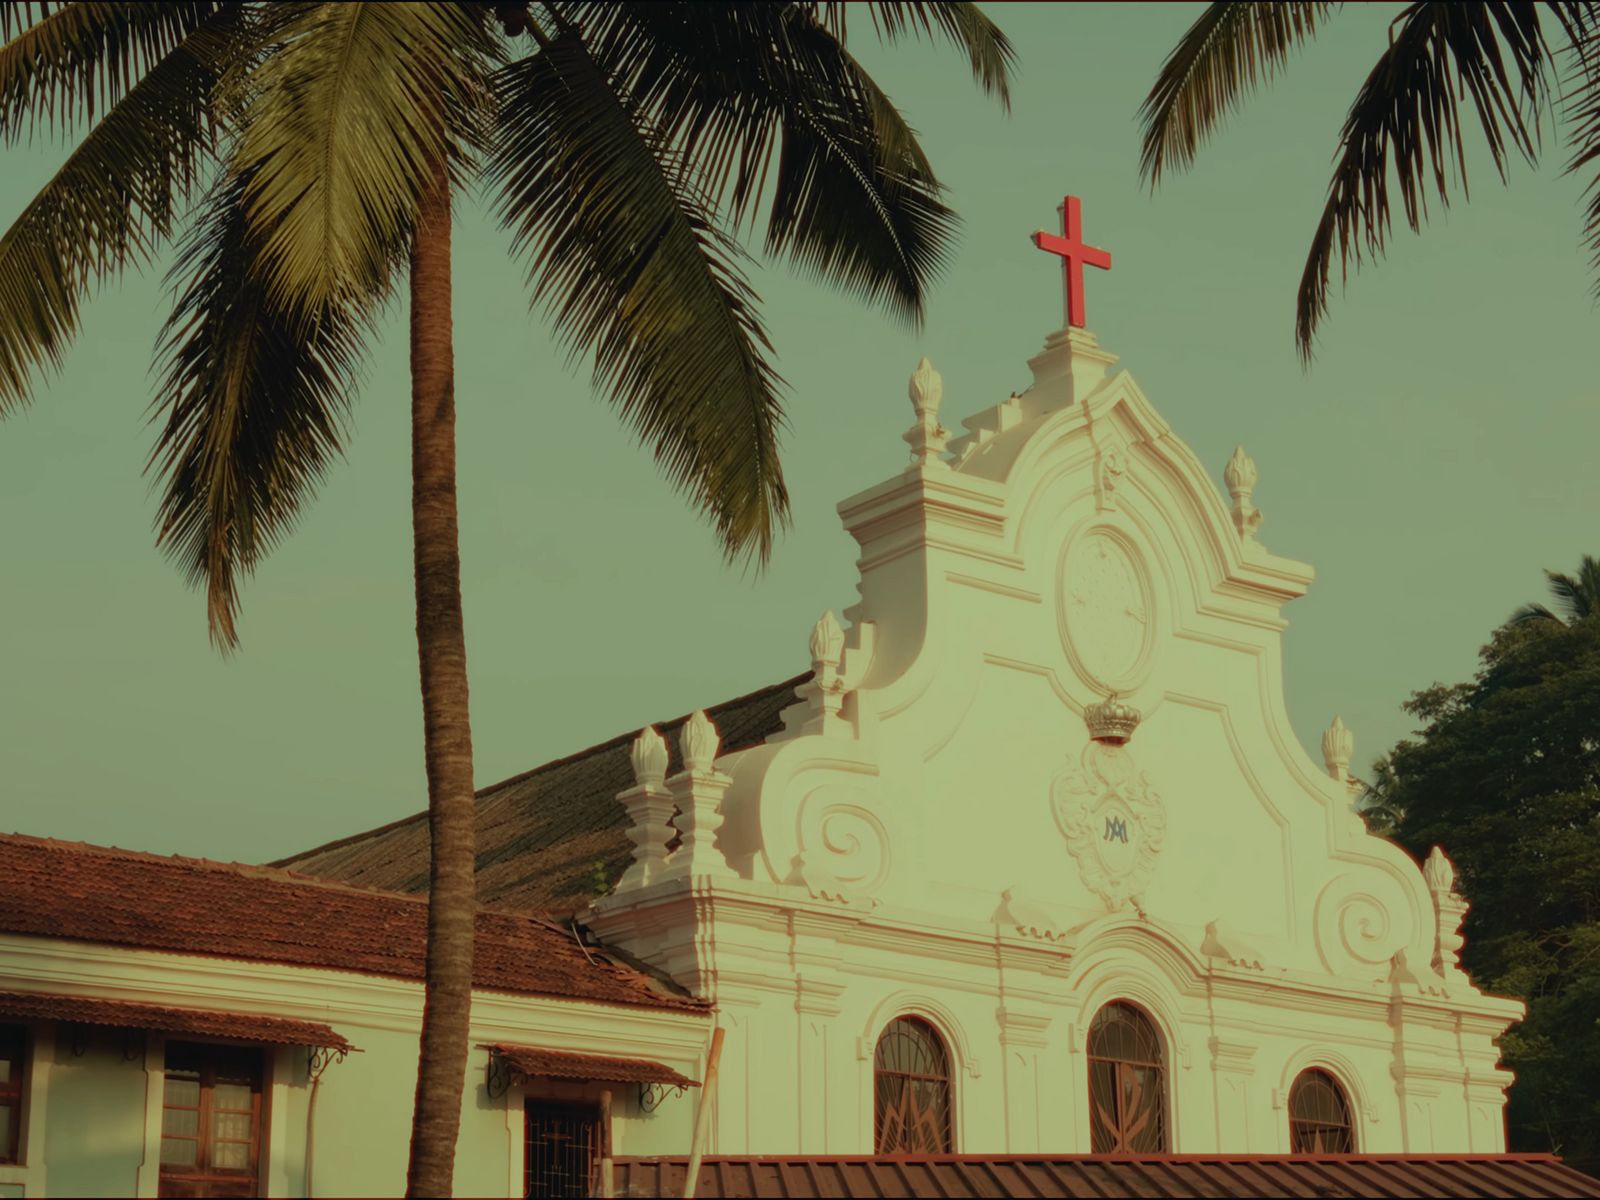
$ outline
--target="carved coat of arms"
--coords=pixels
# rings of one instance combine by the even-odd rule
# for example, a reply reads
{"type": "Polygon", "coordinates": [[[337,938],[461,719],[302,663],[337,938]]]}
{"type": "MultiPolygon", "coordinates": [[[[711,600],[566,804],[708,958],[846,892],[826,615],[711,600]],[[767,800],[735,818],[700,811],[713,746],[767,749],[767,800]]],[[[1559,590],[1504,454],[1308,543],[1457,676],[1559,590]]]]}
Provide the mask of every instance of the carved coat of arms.
{"type": "Polygon", "coordinates": [[[1075,766],[1067,766],[1056,776],[1051,793],[1052,810],[1087,889],[1101,897],[1109,911],[1116,911],[1141,892],[1150,877],[1167,830],[1164,805],[1125,747],[1091,740],[1075,766]]]}

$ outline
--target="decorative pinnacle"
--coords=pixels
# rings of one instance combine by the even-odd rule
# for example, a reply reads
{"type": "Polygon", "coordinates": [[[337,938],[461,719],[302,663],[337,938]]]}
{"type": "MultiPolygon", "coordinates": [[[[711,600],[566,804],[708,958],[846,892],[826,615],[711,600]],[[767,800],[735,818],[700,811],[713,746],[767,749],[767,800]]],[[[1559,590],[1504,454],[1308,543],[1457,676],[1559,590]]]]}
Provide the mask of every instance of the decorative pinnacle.
{"type": "Polygon", "coordinates": [[[1084,707],[1083,717],[1092,739],[1097,741],[1118,744],[1127,742],[1142,719],[1142,714],[1136,709],[1118,700],[1114,692],[1105,701],[1084,707]]]}
{"type": "Polygon", "coordinates": [[[1234,451],[1224,469],[1224,481],[1234,502],[1230,514],[1241,537],[1248,540],[1256,539],[1263,517],[1261,511],[1254,506],[1251,497],[1258,478],[1258,472],[1255,464],[1239,445],[1234,451]]]}
{"type": "Polygon", "coordinates": [[[1224,469],[1224,480],[1231,496],[1236,498],[1251,494],[1258,480],[1258,470],[1255,463],[1244,451],[1242,445],[1237,445],[1224,469]]]}
{"type": "Polygon", "coordinates": [[[938,414],[942,399],[942,376],[932,365],[928,357],[922,356],[909,381],[909,396],[919,421],[935,427],[938,423],[938,414]]]}
{"type": "Polygon", "coordinates": [[[1449,893],[1453,888],[1455,880],[1455,867],[1436,844],[1431,850],[1423,866],[1424,877],[1430,891],[1437,894],[1449,893]]]}
{"type": "Polygon", "coordinates": [[[716,729],[703,710],[698,710],[686,720],[680,735],[680,742],[685,768],[691,771],[706,771],[711,770],[719,749],[720,739],[716,729]]]}
{"type": "Polygon", "coordinates": [[[1354,740],[1353,735],[1343,722],[1341,717],[1336,715],[1332,723],[1324,733],[1322,739],[1322,748],[1327,769],[1331,777],[1343,784],[1348,779],[1348,768],[1353,754],[1354,740]]]}
{"type": "Polygon", "coordinates": [[[665,740],[653,726],[641,731],[632,744],[630,751],[631,762],[636,785],[662,787],[668,764],[668,750],[665,740]]]}
{"type": "Polygon", "coordinates": [[[827,666],[838,667],[844,644],[844,632],[830,609],[816,622],[810,634],[809,649],[814,667],[827,666]]]}

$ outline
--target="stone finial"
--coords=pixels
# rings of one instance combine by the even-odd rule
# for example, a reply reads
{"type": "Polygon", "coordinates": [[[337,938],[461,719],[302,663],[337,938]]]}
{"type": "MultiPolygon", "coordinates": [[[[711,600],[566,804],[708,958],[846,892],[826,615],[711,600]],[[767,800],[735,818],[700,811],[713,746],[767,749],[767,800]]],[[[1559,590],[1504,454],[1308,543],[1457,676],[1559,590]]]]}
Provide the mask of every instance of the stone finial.
{"type": "Polygon", "coordinates": [[[902,437],[911,446],[911,460],[914,465],[926,467],[943,464],[942,456],[949,439],[949,431],[939,423],[939,410],[942,399],[942,378],[925,355],[911,376],[909,383],[909,395],[917,417],[916,423],[902,437]]]}
{"type": "Polygon", "coordinates": [[[646,727],[636,738],[629,750],[636,785],[619,793],[617,798],[627,812],[630,823],[626,833],[632,845],[633,861],[616,885],[616,893],[624,893],[653,882],[662,876],[668,860],[667,846],[677,832],[671,823],[676,807],[673,796],[663,785],[668,763],[667,743],[654,727],[646,727]]]}
{"type": "Polygon", "coordinates": [[[643,730],[633,742],[630,751],[631,763],[636,784],[658,787],[663,784],[668,764],[668,750],[665,740],[653,726],[643,730]]]}
{"type": "Polygon", "coordinates": [[[1435,910],[1436,922],[1434,951],[1431,965],[1438,974],[1447,978],[1459,969],[1458,954],[1464,943],[1461,927],[1470,905],[1454,890],[1455,868],[1439,846],[1434,846],[1425,860],[1423,873],[1435,910]]]}
{"type": "Polygon", "coordinates": [[[937,425],[939,410],[942,400],[942,376],[932,365],[928,357],[923,356],[909,379],[909,396],[919,421],[937,425]]]}
{"type": "Polygon", "coordinates": [[[721,739],[704,711],[695,711],[684,724],[680,739],[685,769],[668,781],[667,788],[679,814],[673,819],[683,838],[668,861],[664,877],[670,879],[694,877],[728,877],[733,874],[716,836],[725,818],[721,801],[733,781],[714,767],[721,739]]]}
{"type": "Polygon", "coordinates": [[[1224,482],[1234,502],[1230,513],[1241,537],[1252,539],[1256,537],[1263,518],[1262,512],[1253,505],[1252,496],[1258,477],[1258,470],[1254,462],[1244,451],[1242,445],[1236,447],[1224,469],[1224,482]]]}
{"type": "Polygon", "coordinates": [[[809,649],[814,670],[827,666],[838,669],[844,645],[844,631],[830,609],[816,622],[810,634],[809,649]]]}
{"type": "Polygon", "coordinates": [[[680,745],[685,769],[691,771],[710,771],[720,747],[720,739],[716,729],[703,710],[698,710],[686,720],[680,735],[680,745]]]}
{"type": "Polygon", "coordinates": [[[1453,891],[1455,879],[1455,870],[1453,865],[1436,844],[1431,850],[1424,863],[1423,871],[1426,882],[1431,893],[1449,893],[1453,891]]]}
{"type": "Polygon", "coordinates": [[[1343,722],[1341,717],[1337,715],[1322,737],[1322,749],[1329,776],[1343,785],[1349,781],[1348,768],[1353,755],[1354,741],[1353,735],[1343,722]]]}
{"type": "Polygon", "coordinates": [[[1258,470],[1255,463],[1244,451],[1242,445],[1237,445],[1224,470],[1224,481],[1231,495],[1248,494],[1252,492],[1258,480],[1258,470]]]}

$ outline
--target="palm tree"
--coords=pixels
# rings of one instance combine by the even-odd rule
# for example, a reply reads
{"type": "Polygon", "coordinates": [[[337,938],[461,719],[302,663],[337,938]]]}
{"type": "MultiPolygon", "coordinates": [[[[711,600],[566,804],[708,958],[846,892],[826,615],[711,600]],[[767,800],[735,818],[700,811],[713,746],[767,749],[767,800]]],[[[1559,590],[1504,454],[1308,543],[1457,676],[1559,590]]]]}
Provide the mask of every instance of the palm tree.
{"type": "MultiPolygon", "coordinates": [[[[788,509],[778,452],[782,390],[733,233],[766,207],[765,251],[914,323],[949,247],[955,218],[912,129],[847,49],[844,4],[527,3],[19,4],[0,7],[0,136],[13,144],[43,119],[77,135],[65,164],[0,239],[0,414],[24,405],[40,372],[60,365],[92,286],[149,261],[176,236],[175,306],[160,343],[159,432],[149,465],[164,479],[157,541],[206,592],[210,636],[225,652],[238,644],[239,584],[288,531],[343,442],[366,340],[403,274],[409,287],[412,384],[414,571],[432,849],[426,987],[408,1181],[411,1195],[448,1195],[465,1077],[475,908],[473,773],[456,513],[450,245],[452,198],[473,180],[484,183],[555,329],[674,482],[711,521],[728,558],[765,563],[788,509]]],[[[878,4],[868,10],[880,37],[941,36],[963,49],[982,88],[1006,103],[1011,46],[974,4],[878,4]]]]}
{"type": "Polygon", "coordinates": [[[1586,554],[1581,559],[1577,574],[1573,575],[1544,570],[1551,596],[1560,610],[1559,614],[1541,603],[1530,603],[1519,608],[1508,621],[1513,624],[1524,624],[1532,622],[1552,622],[1565,625],[1573,625],[1600,612],[1600,561],[1586,554]]]}
{"type": "MultiPolygon", "coordinates": [[[[1493,3],[1441,0],[1402,6],[1390,25],[1388,43],[1357,92],[1340,134],[1334,171],[1298,287],[1295,342],[1308,363],[1319,324],[1327,314],[1335,249],[1342,274],[1384,254],[1392,223],[1390,181],[1392,171],[1407,226],[1420,233],[1431,191],[1445,208],[1454,183],[1467,196],[1463,101],[1480,124],[1493,165],[1503,180],[1513,155],[1536,160],[1546,120],[1565,119],[1569,171],[1600,171],[1600,7],[1596,0],[1551,0],[1545,3],[1493,3]]],[[[1166,59],[1141,110],[1144,128],[1141,174],[1153,189],[1166,169],[1191,166],[1200,144],[1261,80],[1283,69],[1290,54],[1343,6],[1331,2],[1211,2],[1166,59]]],[[[1598,172],[1589,188],[1583,233],[1596,271],[1596,295],[1600,297],[1600,179],[1598,172]]]]}

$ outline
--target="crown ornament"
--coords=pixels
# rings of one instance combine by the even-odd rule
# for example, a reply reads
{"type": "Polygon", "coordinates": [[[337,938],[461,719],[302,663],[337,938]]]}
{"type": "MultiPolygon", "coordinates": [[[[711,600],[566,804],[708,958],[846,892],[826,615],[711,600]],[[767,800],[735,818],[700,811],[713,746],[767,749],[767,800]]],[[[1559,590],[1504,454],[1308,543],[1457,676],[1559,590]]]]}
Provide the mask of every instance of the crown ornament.
{"type": "Polygon", "coordinates": [[[1084,707],[1083,717],[1091,738],[1096,741],[1114,744],[1121,744],[1127,742],[1142,719],[1140,711],[1122,702],[1112,693],[1105,701],[1084,707]]]}

